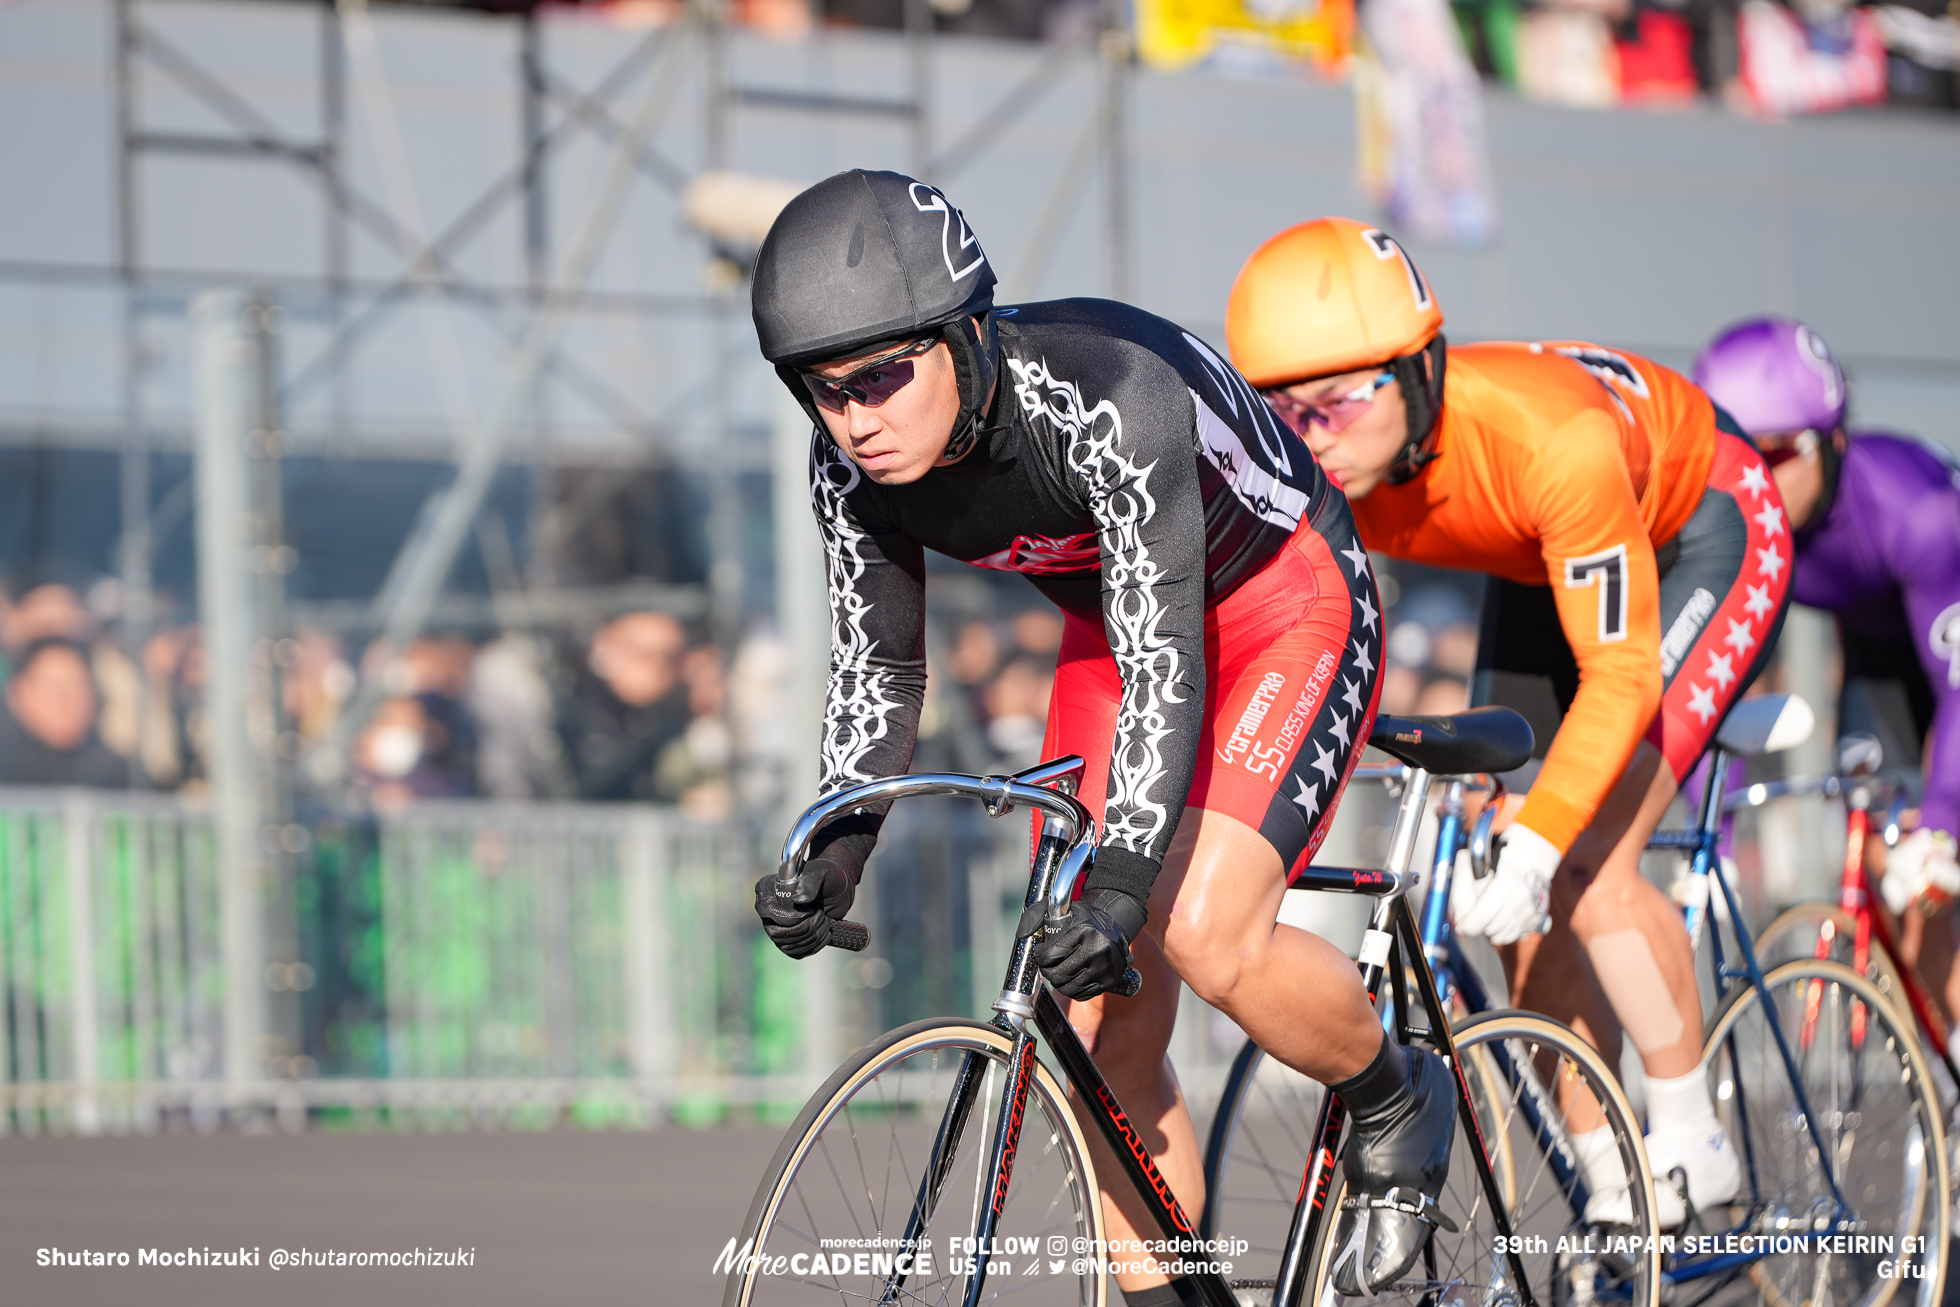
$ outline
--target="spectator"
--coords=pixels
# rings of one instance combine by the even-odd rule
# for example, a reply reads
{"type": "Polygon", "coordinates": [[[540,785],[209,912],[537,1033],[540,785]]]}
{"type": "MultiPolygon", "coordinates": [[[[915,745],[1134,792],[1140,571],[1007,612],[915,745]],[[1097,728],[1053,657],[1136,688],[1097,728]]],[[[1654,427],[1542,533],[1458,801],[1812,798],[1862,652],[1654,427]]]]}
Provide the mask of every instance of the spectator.
{"type": "Polygon", "coordinates": [[[720,651],[709,644],[690,650],[680,663],[690,718],[683,732],[661,751],[655,775],[655,793],[660,799],[677,802],[685,814],[703,820],[723,820],[733,815],[735,804],[733,781],[734,740],[726,720],[727,686],[720,651]]]}
{"type": "Polygon", "coordinates": [[[1039,763],[1054,680],[1054,666],[1031,654],[1021,653],[1011,658],[985,690],[982,698],[988,717],[986,731],[989,742],[1000,755],[1002,765],[1014,771],[1039,763]]]}
{"type": "Polygon", "coordinates": [[[552,688],[547,678],[548,656],[540,640],[513,632],[489,643],[475,656],[465,700],[479,735],[477,767],[481,790],[490,796],[506,799],[525,799],[560,794],[570,789],[561,772],[562,746],[553,727],[552,688]]]}
{"type": "Polygon", "coordinates": [[[355,675],[344,654],[339,638],[326,631],[301,631],[290,642],[282,684],[285,714],[305,747],[317,745],[330,739],[345,702],[355,687],[355,675]]]}
{"type": "Polygon", "coordinates": [[[10,650],[23,650],[40,640],[59,639],[78,645],[84,644],[94,635],[96,623],[74,588],[64,583],[44,583],[27,590],[6,614],[3,643],[10,650]]]}
{"type": "Polygon", "coordinates": [[[1011,628],[1017,648],[1026,653],[1046,658],[1052,662],[1061,647],[1064,624],[1059,612],[1052,608],[1029,608],[1013,617],[1011,628]]]}
{"type": "Polygon", "coordinates": [[[991,622],[973,618],[962,625],[947,658],[948,670],[961,685],[970,689],[983,685],[999,667],[1000,655],[999,642],[991,622]]]}
{"type": "Polygon", "coordinates": [[[205,660],[198,626],[164,629],[153,635],[144,650],[143,661],[151,710],[161,716],[160,740],[144,742],[145,766],[153,783],[161,787],[201,787],[207,776],[208,737],[203,706],[205,660]]]}
{"type": "Polygon", "coordinates": [[[0,783],[121,788],[129,783],[128,765],[102,743],[96,728],[101,703],[84,648],[59,637],[35,640],[21,649],[4,693],[4,713],[0,715],[0,783]]]}
{"type": "Polygon", "coordinates": [[[1449,675],[1440,675],[1432,678],[1423,685],[1413,709],[1415,715],[1445,715],[1465,711],[1469,705],[1469,689],[1467,680],[1449,675]]]}
{"type": "Polygon", "coordinates": [[[565,758],[580,798],[607,801],[655,799],[654,772],[661,751],[685,729],[688,719],[687,692],[680,679],[679,656],[686,640],[680,623],[668,614],[637,611],[611,621],[593,636],[585,669],[561,713],[559,728],[565,758]]]}
{"type": "Polygon", "coordinates": [[[393,697],[382,702],[357,741],[354,750],[354,782],[368,791],[371,803],[380,811],[395,811],[416,799],[467,796],[475,792],[474,775],[458,763],[453,741],[454,717],[438,694],[393,697]]]}

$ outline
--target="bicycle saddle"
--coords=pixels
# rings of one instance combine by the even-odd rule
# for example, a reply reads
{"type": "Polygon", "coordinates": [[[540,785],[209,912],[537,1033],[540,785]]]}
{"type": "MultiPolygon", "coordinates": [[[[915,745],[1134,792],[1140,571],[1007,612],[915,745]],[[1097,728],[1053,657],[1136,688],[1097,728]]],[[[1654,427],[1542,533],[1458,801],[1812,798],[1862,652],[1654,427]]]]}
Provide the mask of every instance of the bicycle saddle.
{"type": "Polygon", "coordinates": [[[1534,745],[1533,731],[1523,715],[1501,706],[1486,706],[1455,714],[1413,717],[1377,716],[1368,744],[1411,766],[1420,767],[1436,775],[1507,772],[1523,765],[1531,756],[1534,745]]]}

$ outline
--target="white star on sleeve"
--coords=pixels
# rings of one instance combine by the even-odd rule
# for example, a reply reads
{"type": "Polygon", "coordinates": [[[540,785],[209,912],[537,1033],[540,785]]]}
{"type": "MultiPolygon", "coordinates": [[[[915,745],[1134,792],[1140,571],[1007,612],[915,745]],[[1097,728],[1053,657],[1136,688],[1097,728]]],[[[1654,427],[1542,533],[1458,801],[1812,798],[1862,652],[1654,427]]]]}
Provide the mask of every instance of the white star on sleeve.
{"type": "Polygon", "coordinates": [[[1357,600],[1363,612],[1364,629],[1374,631],[1378,613],[1364,592],[1357,600]]]}
{"type": "Polygon", "coordinates": [[[1356,661],[1365,674],[1373,674],[1375,667],[1371,660],[1366,642],[1362,640],[1352,641],[1356,654],[1356,661]]]}
{"type": "Polygon", "coordinates": [[[1744,469],[1738,490],[1747,490],[1759,500],[1768,489],[1768,482],[1761,465],[1750,465],[1744,469]]]}
{"type": "Polygon", "coordinates": [[[1355,577],[1359,578],[1367,573],[1368,555],[1357,538],[1350,549],[1340,551],[1342,555],[1348,558],[1353,566],[1355,577]]]}
{"type": "Polygon", "coordinates": [[[1317,785],[1311,787],[1299,778],[1294,777],[1298,792],[1291,801],[1302,808],[1310,819],[1318,816],[1320,804],[1317,793],[1317,785]]]}
{"type": "Polygon", "coordinates": [[[1338,714],[1333,714],[1333,725],[1329,729],[1331,734],[1339,740],[1344,749],[1352,749],[1347,719],[1338,714]]]}
{"type": "Polygon", "coordinates": [[[1330,783],[1334,783],[1337,778],[1337,770],[1334,764],[1334,753],[1330,750],[1323,749],[1317,740],[1314,744],[1317,756],[1311,766],[1322,773],[1330,783]]]}
{"type": "Polygon", "coordinates": [[[1765,548],[1755,549],[1762,572],[1773,581],[1778,579],[1785,561],[1773,544],[1765,548]]]}
{"type": "Polygon", "coordinates": [[[1738,654],[1746,654],[1757,642],[1748,622],[1739,622],[1733,619],[1725,619],[1728,623],[1728,632],[1723,642],[1734,648],[1738,654]]]}
{"type": "Polygon", "coordinates": [[[1704,725],[1715,715],[1716,711],[1713,700],[1713,691],[1706,687],[1691,684],[1691,693],[1688,708],[1695,713],[1704,725]]]}
{"type": "Polygon", "coordinates": [[[1360,681],[1350,682],[1343,678],[1344,694],[1340,697],[1357,713],[1362,711],[1364,706],[1359,693],[1360,681]]]}
{"type": "Polygon", "coordinates": [[[1784,531],[1784,515],[1777,505],[1767,503],[1761,510],[1752,516],[1753,520],[1760,525],[1767,536],[1774,538],[1784,531]]]}
{"type": "Polygon", "coordinates": [[[1748,598],[1744,606],[1745,610],[1754,618],[1760,620],[1765,618],[1775,605],[1774,601],[1769,597],[1767,584],[1757,586],[1746,586],[1748,598]]]}
{"type": "Polygon", "coordinates": [[[1711,649],[1709,655],[1709,664],[1705,672],[1721,690],[1726,691],[1731,683],[1737,678],[1733,668],[1733,655],[1718,655],[1711,649]]]}

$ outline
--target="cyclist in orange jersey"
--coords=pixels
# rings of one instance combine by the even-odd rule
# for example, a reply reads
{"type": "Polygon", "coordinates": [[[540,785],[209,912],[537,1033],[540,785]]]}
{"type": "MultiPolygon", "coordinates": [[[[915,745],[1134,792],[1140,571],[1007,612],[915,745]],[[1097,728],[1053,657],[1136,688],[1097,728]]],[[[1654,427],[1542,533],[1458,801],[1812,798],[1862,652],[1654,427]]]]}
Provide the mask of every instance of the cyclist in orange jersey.
{"type": "MultiPolygon", "coordinates": [[[[1791,531],[1776,486],[1749,440],[1688,380],[1644,358],[1574,341],[1445,347],[1442,312],[1422,271],[1391,236],[1356,222],[1331,217],[1293,227],[1260,247],[1240,272],[1226,313],[1233,362],[1307,443],[1350,500],[1364,543],[1398,558],[1489,573],[1474,697],[1518,708],[1534,722],[1541,762],[1486,882],[1458,877],[1457,928],[1502,946],[1513,993],[1523,1005],[1572,1021],[1615,1060],[1622,1033],[1636,1045],[1645,1069],[1654,1174],[1683,1170],[1697,1206],[1731,1199],[1741,1174],[1700,1072],[1701,1008],[1689,946],[1675,905],[1639,875],[1638,858],[1680,785],[1772,648],[1787,604],[1791,531]]],[[[1663,1223],[1682,1219],[1679,1187],[1660,1185],[1663,1223]]],[[[1599,1194],[1592,1215],[1607,1220],[1626,1196],[1599,1194]]],[[[1583,1158],[1611,1145],[1580,1135],[1583,1158]]]]}

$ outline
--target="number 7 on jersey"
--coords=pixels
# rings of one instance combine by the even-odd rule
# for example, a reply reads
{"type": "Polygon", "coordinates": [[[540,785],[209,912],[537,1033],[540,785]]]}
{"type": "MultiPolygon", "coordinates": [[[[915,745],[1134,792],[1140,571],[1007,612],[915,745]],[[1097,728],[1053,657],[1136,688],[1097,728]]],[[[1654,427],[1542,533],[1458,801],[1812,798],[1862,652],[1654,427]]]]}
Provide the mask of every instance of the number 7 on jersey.
{"type": "Polygon", "coordinates": [[[1574,589],[1599,586],[1599,642],[1604,643],[1616,642],[1626,638],[1628,626],[1627,555],[1626,546],[1622,544],[1604,551],[1566,560],[1565,587],[1574,589]]]}

